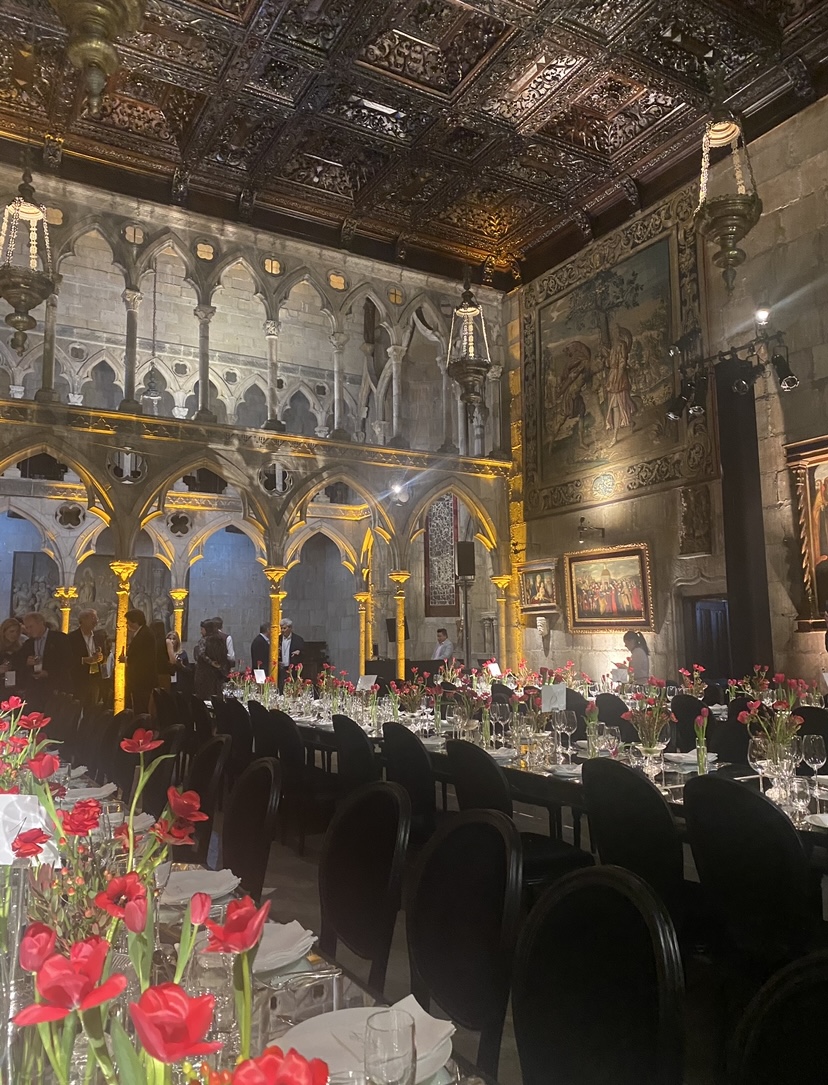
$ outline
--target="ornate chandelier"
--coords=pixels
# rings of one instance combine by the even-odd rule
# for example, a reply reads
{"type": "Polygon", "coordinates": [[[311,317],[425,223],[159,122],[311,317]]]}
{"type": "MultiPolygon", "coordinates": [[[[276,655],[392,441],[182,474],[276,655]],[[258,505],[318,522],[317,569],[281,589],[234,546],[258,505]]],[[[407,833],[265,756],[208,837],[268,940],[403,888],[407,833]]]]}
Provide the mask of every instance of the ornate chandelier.
{"type": "Polygon", "coordinates": [[[732,292],[735,282],[736,268],[744,262],[746,254],[738,245],[759,220],[762,210],[762,202],[758,195],[740,119],[729,110],[717,106],[707,123],[703,139],[699,202],[696,214],[697,229],[708,240],[720,247],[713,257],[714,263],[721,268],[727,291],[732,292]],[[716,185],[723,190],[714,196],[710,191],[710,158],[712,149],[729,147],[729,154],[717,170],[716,185]]]}
{"type": "Polygon", "coordinates": [[[14,310],[6,316],[5,322],[15,330],[10,344],[19,355],[23,354],[27,340],[26,332],[35,327],[37,322],[29,313],[54,293],[56,289],[45,208],[36,202],[31,173],[27,163],[17,195],[5,209],[0,227],[0,295],[14,310]]]}
{"type": "Polygon", "coordinates": [[[108,78],[116,72],[120,63],[115,46],[118,37],[128,36],[137,32],[143,17],[145,0],[49,0],[69,32],[66,51],[71,64],[83,73],[86,90],[87,110],[92,117],[100,116],[102,95],[108,78]]]}
{"type": "Polygon", "coordinates": [[[485,380],[492,366],[484,317],[470,287],[470,276],[467,270],[460,304],[453,311],[449,340],[447,360],[447,370],[450,377],[458,383],[461,389],[461,400],[471,408],[480,409],[485,407],[485,380]]]}

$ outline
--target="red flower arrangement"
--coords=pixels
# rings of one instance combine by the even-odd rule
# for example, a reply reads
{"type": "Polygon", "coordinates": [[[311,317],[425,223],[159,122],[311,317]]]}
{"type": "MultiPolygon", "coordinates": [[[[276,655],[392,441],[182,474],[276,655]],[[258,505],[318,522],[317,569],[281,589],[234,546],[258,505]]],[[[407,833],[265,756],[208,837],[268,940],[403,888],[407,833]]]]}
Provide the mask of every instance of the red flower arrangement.
{"type": "Polygon", "coordinates": [[[110,944],[104,938],[95,937],[74,943],[68,958],[54,953],[41,962],[36,974],[36,989],[41,1001],[22,1009],[14,1018],[14,1023],[20,1026],[59,1021],[67,1017],[76,1010],[87,1011],[117,997],[126,989],[127,981],[125,975],[116,973],[100,984],[110,944]]]}
{"type": "Polygon", "coordinates": [[[191,998],[177,983],[164,983],[144,991],[137,1002],[130,1003],[130,1013],[141,1043],[147,1053],[157,1061],[167,1064],[174,1063],[188,1057],[213,1053],[221,1049],[221,1043],[205,1042],[204,1037],[211,1027],[215,999],[211,994],[191,998]]]}
{"type": "Polygon", "coordinates": [[[121,741],[120,746],[125,752],[132,754],[142,754],[158,748],[163,745],[163,740],[155,738],[155,733],[152,729],[137,728],[133,734],[132,738],[126,738],[121,741]]]}

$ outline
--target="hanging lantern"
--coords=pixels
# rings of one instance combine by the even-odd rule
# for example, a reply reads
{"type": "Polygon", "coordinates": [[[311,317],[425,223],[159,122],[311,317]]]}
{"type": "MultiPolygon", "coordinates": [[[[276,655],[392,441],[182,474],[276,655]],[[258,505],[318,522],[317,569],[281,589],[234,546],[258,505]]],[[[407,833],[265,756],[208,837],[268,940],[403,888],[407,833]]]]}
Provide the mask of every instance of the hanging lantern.
{"type": "Polygon", "coordinates": [[[760,219],[762,204],[758,194],[740,120],[731,111],[716,107],[707,123],[703,139],[699,202],[695,218],[697,229],[707,239],[720,247],[713,257],[714,263],[721,268],[727,291],[731,292],[735,283],[736,268],[744,262],[746,254],[738,245],[760,219]],[[729,147],[729,153],[717,168],[717,184],[723,191],[713,196],[710,192],[710,150],[729,147]]]}
{"type": "Polygon", "coordinates": [[[31,172],[25,164],[23,178],[18,190],[18,194],[5,209],[0,227],[0,295],[14,310],[6,316],[5,322],[15,330],[10,345],[22,357],[27,340],[26,332],[35,327],[37,322],[29,313],[55,292],[56,286],[54,278],[48,229],[45,208],[36,202],[31,172]]]}
{"type": "Polygon", "coordinates": [[[460,385],[462,401],[473,408],[485,406],[485,379],[492,365],[483,313],[470,288],[470,277],[467,271],[460,304],[454,309],[449,339],[447,365],[448,375],[460,385]]]}
{"type": "Polygon", "coordinates": [[[118,37],[128,37],[137,31],[142,22],[145,0],[51,0],[51,4],[69,31],[66,53],[72,65],[83,73],[88,113],[94,118],[100,115],[102,95],[108,78],[116,72],[120,63],[115,44],[118,37]]]}
{"type": "Polygon", "coordinates": [[[151,355],[149,361],[149,369],[147,373],[141,398],[155,406],[162,400],[162,394],[158,381],[159,375],[156,365],[157,351],[157,294],[158,282],[157,259],[153,264],[152,324],[151,355]]]}

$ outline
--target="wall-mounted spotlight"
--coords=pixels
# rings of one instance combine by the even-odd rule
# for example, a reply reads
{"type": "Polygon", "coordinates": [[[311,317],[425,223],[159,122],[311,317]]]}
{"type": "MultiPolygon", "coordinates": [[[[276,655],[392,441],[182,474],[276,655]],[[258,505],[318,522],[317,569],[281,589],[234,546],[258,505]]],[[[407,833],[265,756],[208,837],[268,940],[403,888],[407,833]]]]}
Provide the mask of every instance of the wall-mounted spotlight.
{"type": "Polygon", "coordinates": [[[691,399],[695,398],[695,383],[693,379],[686,375],[682,375],[680,390],[678,394],[668,407],[666,412],[668,419],[679,422],[691,399]]]}
{"type": "Polygon", "coordinates": [[[579,545],[584,545],[586,539],[589,534],[594,534],[603,540],[605,537],[605,528],[592,525],[584,516],[579,519],[578,532],[578,541],[579,545]]]}
{"type": "Polygon", "coordinates": [[[760,364],[755,367],[748,360],[740,360],[738,371],[736,378],[733,382],[732,387],[733,392],[740,395],[746,395],[755,384],[764,371],[764,366],[760,364]]]}
{"type": "Polygon", "coordinates": [[[756,307],[754,315],[755,324],[759,327],[765,327],[769,322],[771,314],[771,308],[769,305],[762,303],[756,307]]]}
{"type": "Polygon", "coordinates": [[[783,346],[774,353],[771,359],[771,362],[776,372],[781,389],[786,392],[796,389],[799,385],[800,381],[792,371],[789,363],[787,347],[783,346]]]}
{"type": "Polygon", "coordinates": [[[404,481],[396,480],[391,484],[390,491],[390,496],[396,505],[404,505],[408,503],[410,499],[410,494],[407,486],[404,481]]]}
{"type": "Polygon", "coordinates": [[[693,396],[688,408],[688,414],[693,417],[697,418],[703,416],[706,411],[706,404],[709,378],[706,370],[702,370],[695,376],[693,396]]]}

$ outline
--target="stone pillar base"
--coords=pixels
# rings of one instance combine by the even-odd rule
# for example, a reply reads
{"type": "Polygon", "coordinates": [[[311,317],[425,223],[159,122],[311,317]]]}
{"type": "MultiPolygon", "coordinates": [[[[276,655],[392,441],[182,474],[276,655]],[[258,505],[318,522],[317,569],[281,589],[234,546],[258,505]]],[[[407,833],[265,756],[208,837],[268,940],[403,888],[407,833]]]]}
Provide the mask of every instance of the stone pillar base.
{"type": "Polygon", "coordinates": [[[443,443],[437,450],[437,452],[447,454],[457,455],[459,451],[456,445],[453,442],[449,441],[443,443]]]}
{"type": "Polygon", "coordinates": [[[35,392],[34,397],[35,402],[44,402],[48,403],[59,402],[59,395],[55,389],[40,388],[35,392]]]}
{"type": "Polygon", "coordinates": [[[138,401],[123,399],[118,407],[118,412],[133,414],[143,414],[143,409],[141,404],[138,401]]]}
{"type": "Polygon", "coordinates": [[[217,417],[212,411],[200,409],[195,412],[194,419],[195,421],[211,423],[215,423],[217,421],[217,417]]]}
{"type": "Polygon", "coordinates": [[[285,423],[277,418],[268,418],[261,427],[266,430],[278,432],[286,432],[286,427],[285,423]]]}
{"type": "Polygon", "coordinates": [[[331,434],[331,438],[336,440],[348,442],[352,440],[351,434],[347,431],[341,428],[335,428],[331,434]]]}

